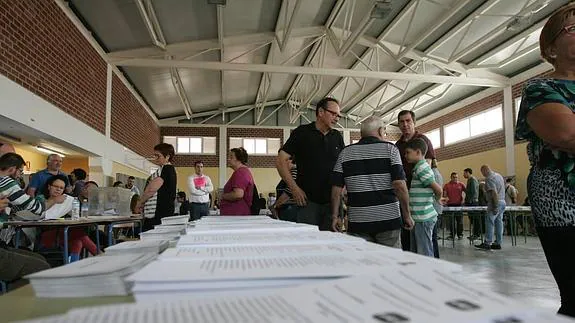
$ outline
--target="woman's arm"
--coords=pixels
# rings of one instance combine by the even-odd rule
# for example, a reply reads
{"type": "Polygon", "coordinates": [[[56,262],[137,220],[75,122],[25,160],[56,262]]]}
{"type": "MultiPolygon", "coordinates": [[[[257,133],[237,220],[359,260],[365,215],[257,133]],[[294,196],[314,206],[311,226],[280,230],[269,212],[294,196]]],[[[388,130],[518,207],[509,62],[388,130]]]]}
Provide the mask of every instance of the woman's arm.
{"type": "Polygon", "coordinates": [[[155,193],[161,188],[164,183],[164,181],[162,177],[156,177],[156,178],[149,182],[149,183],[146,187],[143,194],[142,195],[139,202],[140,204],[144,204],[147,200],[154,196],[155,193]]]}
{"type": "Polygon", "coordinates": [[[221,200],[222,199],[228,201],[234,201],[241,200],[244,196],[244,190],[240,188],[235,188],[230,192],[222,194],[221,200]]]}
{"type": "Polygon", "coordinates": [[[527,113],[527,122],[538,137],[556,149],[570,153],[575,153],[575,116],[572,110],[563,104],[557,103],[545,103],[536,107],[527,113]]]}

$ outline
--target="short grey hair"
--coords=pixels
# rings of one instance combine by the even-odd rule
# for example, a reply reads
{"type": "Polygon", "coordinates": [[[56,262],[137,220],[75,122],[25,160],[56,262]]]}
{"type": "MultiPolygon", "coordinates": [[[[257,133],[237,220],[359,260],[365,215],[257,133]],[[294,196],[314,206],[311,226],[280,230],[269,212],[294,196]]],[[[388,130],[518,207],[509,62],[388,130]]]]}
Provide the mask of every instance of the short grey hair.
{"type": "Polygon", "coordinates": [[[361,137],[366,137],[371,136],[376,133],[381,128],[385,128],[385,126],[382,119],[373,115],[362,122],[361,125],[360,132],[361,130],[361,137]]]}

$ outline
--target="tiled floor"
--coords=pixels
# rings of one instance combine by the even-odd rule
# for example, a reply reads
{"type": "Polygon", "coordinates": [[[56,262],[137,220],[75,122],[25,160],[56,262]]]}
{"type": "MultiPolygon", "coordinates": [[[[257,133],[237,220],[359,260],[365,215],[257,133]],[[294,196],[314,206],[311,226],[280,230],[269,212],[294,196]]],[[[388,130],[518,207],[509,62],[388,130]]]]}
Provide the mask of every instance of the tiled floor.
{"type": "Polygon", "coordinates": [[[470,244],[468,239],[456,240],[456,245],[453,249],[451,241],[446,241],[444,247],[440,246],[440,255],[442,259],[458,263],[463,265],[463,271],[461,279],[472,282],[474,285],[483,286],[491,290],[534,305],[556,311],[559,307],[560,301],[557,287],[548,266],[538,238],[529,236],[526,245],[523,238],[518,239],[518,246],[512,247],[508,237],[504,237],[503,249],[495,251],[483,251],[477,250],[470,244]]]}

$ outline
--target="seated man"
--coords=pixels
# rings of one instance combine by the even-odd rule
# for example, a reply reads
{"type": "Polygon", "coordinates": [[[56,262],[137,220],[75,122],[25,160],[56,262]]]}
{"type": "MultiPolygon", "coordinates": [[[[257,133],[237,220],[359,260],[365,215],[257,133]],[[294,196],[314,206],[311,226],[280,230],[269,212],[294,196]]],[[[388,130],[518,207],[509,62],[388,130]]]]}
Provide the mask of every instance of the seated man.
{"type": "Polygon", "coordinates": [[[186,193],[182,191],[181,191],[177,193],[177,200],[180,204],[180,207],[178,213],[180,215],[190,215],[191,217],[191,207],[190,203],[187,198],[186,193]]]}
{"type": "MultiPolygon", "coordinates": [[[[26,210],[39,215],[56,203],[63,203],[65,196],[45,204],[40,201],[24,193],[16,180],[21,176],[25,162],[21,156],[14,153],[6,153],[0,157],[0,196],[7,197],[8,204],[12,212],[22,210],[26,210]]],[[[0,246],[0,280],[9,281],[14,281],[32,273],[48,269],[51,267],[41,255],[29,251],[11,248],[7,246],[3,241],[0,246]]],[[[5,211],[5,205],[0,202],[0,215],[4,222],[8,217],[5,211]]]]}

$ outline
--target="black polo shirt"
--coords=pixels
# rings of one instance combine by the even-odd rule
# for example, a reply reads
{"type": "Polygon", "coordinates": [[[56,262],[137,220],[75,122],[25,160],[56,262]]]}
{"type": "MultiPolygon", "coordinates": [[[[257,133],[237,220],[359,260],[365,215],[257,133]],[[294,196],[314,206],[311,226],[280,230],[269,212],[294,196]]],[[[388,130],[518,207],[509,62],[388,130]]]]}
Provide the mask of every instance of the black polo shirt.
{"type": "Polygon", "coordinates": [[[330,177],[336,161],[339,154],[344,147],[343,137],[339,131],[332,129],[325,135],[316,128],[315,121],[309,124],[300,126],[293,130],[288,140],[281,149],[290,155],[295,157],[297,164],[297,176],[296,181],[298,185],[306,194],[309,201],[321,204],[326,204],[330,202],[331,186],[330,177]]]}
{"type": "MultiPolygon", "coordinates": [[[[405,155],[406,151],[407,142],[402,135],[400,139],[395,144],[398,149],[399,149],[404,169],[407,181],[407,185],[409,189],[411,184],[413,168],[415,164],[408,162],[405,155]]],[[[425,155],[425,159],[435,159],[436,157],[435,152],[433,146],[431,142],[425,135],[415,131],[414,135],[410,140],[417,138],[423,139],[426,142],[428,149],[425,155]]]]}

